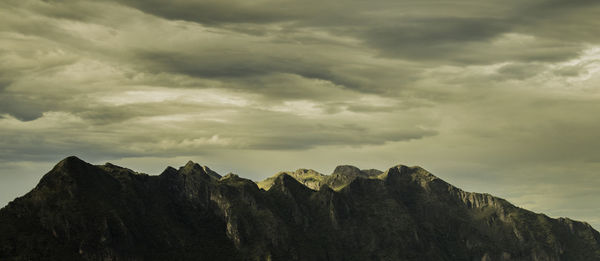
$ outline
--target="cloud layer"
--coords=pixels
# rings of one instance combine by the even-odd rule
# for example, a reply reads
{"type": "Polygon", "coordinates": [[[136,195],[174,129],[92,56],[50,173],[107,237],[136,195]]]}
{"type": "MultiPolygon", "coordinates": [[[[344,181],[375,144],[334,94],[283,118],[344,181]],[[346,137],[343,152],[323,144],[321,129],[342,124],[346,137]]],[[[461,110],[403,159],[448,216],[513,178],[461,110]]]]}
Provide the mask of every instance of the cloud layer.
{"type": "Polygon", "coordinates": [[[591,0],[479,1],[466,0],[442,1],[270,1],[192,1],[60,1],[11,0],[0,2],[0,179],[2,204],[27,191],[53,162],[72,153],[94,162],[115,161],[154,173],[167,164],[180,164],[192,158],[224,171],[237,171],[259,180],[279,170],[311,166],[326,173],[336,165],[350,163],[366,168],[385,168],[399,163],[420,165],[465,189],[490,192],[537,211],[587,220],[599,228],[600,205],[594,201],[600,194],[598,139],[600,104],[600,22],[597,18],[600,3],[591,0]]]}

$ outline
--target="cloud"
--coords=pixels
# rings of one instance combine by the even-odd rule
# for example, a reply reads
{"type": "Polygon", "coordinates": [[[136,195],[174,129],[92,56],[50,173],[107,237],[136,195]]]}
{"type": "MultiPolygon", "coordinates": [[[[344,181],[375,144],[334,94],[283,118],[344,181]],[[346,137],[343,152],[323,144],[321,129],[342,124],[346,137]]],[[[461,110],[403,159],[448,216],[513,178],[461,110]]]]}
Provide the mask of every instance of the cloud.
{"type": "Polygon", "coordinates": [[[482,3],[467,0],[444,3],[426,1],[399,3],[392,1],[380,1],[366,5],[358,1],[346,1],[342,3],[332,3],[297,1],[262,1],[249,4],[236,1],[177,1],[167,6],[150,1],[125,1],[119,2],[166,19],[190,21],[217,28],[235,28],[241,32],[248,32],[257,35],[289,35],[300,30],[311,30],[337,36],[354,38],[373,48],[382,56],[431,62],[478,63],[486,64],[518,60],[554,61],[568,59],[577,55],[584,47],[577,44],[584,42],[599,42],[594,33],[598,25],[594,15],[599,6],[595,1],[574,1],[567,4],[560,1],[537,1],[525,3],[517,1],[505,1],[501,3],[482,3]],[[519,53],[507,45],[506,50],[498,53],[497,42],[511,33],[530,36],[535,40],[521,45],[519,53]],[[577,30],[573,30],[572,26],[577,26],[577,30]]]}
{"type": "Polygon", "coordinates": [[[543,65],[538,64],[534,63],[510,63],[512,64],[507,64],[501,67],[497,71],[499,79],[512,79],[523,80],[534,76],[547,70],[547,68],[543,65]]]}
{"type": "Polygon", "coordinates": [[[185,20],[209,24],[228,22],[242,22],[265,23],[275,22],[289,19],[296,11],[284,7],[289,5],[293,1],[285,1],[279,5],[275,5],[273,2],[265,1],[262,3],[248,3],[244,1],[174,1],[168,4],[158,1],[133,1],[123,1],[119,3],[126,4],[152,14],[175,20],[185,20]]]}
{"type": "Polygon", "coordinates": [[[583,201],[598,195],[592,176],[600,159],[596,156],[599,104],[600,58],[597,13],[600,7],[596,1],[581,0],[569,1],[548,0],[487,2],[467,0],[444,1],[269,1],[172,1],[167,4],[155,1],[7,1],[0,3],[0,167],[2,184],[19,179],[5,173],[37,170],[73,153],[93,162],[114,160],[152,166],[153,173],[160,172],[161,160],[173,162],[199,158],[225,171],[235,170],[259,179],[282,169],[307,167],[325,170],[347,162],[368,168],[384,168],[400,163],[423,166],[450,181],[471,190],[496,193],[525,206],[562,215],[590,218],[590,211],[569,209],[560,197],[583,201]],[[549,190],[561,191],[542,198],[549,190]],[[587,194],[573,193],[582,188],[587,194]]]}
{"type": "Polygon", "coordinates": [[[276,73],[285,73],[297,75],[302,77],[329,81],[335,84],[355,88],[359,85],[350,79],[337,75],[330,70],[326,65],[321,64],[317,61],[304,61],[307,59],[300,56],[292,55],[287,55],[280,57],[277,53],[254,50],[244,50],[244,48],[239,48],[238,50],[224,51],[224,53],[203,53],[192,50],[188,53],[141,52],[136,55],[146,64],[150,64],[151,72],[168,72],[187,75],[200,78],[240,78],[254,76],[264,76],[276,73]]]}
{"type": "MultiPolygon", "coordinates": [[[[29,154],[28,159],[42,158],[46,155],[60,152],[92,150],[99,155],[128,155],[151,156],[166,155],[173,156],[222,149],[295,150],[302,150],[319,146],[361,146],[424,138],[435,134],[435,121],[420,118],[421,112],[416,111],[410,115],[396,115],[392,113],[383,113],[377,116],[347,111],[343,108],[333,113],[312,103],[248,104],[244,99],[233,96],[226,98],[227,92],[189,91],[182,89],[181,95],[172,95],[169,100],[140,101],[117,106],[106,105],[78,112],[44,113],[43,117],[27,122],[20,122],[13,117],[2,119],[4,128],[2,158],[6,161],[29,154]],[[206,101],[195,97],[211,96],[215,93],[221,96],[221,100],[206,101]],[[403,121],[412,123],[400,128],[389,122],[403,121]],[[361,121],[360,125],[356,123],[357,118],[361,121]]],[[[107,99],[110,104],[116,101],[107,99]]],[[[158,92],[149,90],[150,94],[158,92]]]]}
{"type": "Polygon", "coordinates": [[[403,19],[392,25],[377,25],[370,28],[365,28],[363,39],[366,39],[367,43],[381,50],[385,54],[411,59],[423,59],[427,60],[436,59],[447,59],[448,56],[454,55],[453,51],[461,51],[463,45],[475,42],[486,42],[507,31],[507,26],[501,21],[495,19],[481,18],[411,18],[403,19]]]}

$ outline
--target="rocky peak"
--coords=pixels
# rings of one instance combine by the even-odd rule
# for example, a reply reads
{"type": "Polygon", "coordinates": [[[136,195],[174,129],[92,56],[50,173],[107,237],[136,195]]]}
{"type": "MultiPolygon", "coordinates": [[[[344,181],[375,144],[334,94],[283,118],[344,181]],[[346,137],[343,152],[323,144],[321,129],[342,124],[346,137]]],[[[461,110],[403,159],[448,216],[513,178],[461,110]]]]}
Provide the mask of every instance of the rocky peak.
{"type": "Polygon", "coordinates": [[[96,166],[106,171],[113,173],[127,173],[137,175],[141,174],[130,169],[123,167],[107,162],[104,165],[96,166]]]}
{"type": "Polygon", "coordinates": [[[87,175],[93,171],[94,166],[80,159],[75,156],[69,156],[58,163],[54,166],[52,170],[42,177],[37,187],[39,188],[44,186],[53,187],[57,186],[60,187],[75,185],[82,177],[87,175]]]}
{"type": "Polygon", "coordinates": [[[282,173],[281,175],[277,176],[277,177],[274,182],[274,187],[275,185],[282,186],[286,186],[286,187],[290,184],[292,184],[292,186],[297,186],[294,184],[301,185],[296,179],[286,173],[282,173]]]}
{"type": "Polygon", "coordinates": [[[437,177],[420,167],[416,166],[410,167],[403,165],[397,165],[387,170],[383,175],[386,179],[392,179],[400,177],[404,178],[408,178],[412,180],[427,181],[427,182],[432,181],[438,179],[437,177]]]}
{"type": "Polygon", "coordinates": [[[295,171],[294,174],[299,176],[308,175],[322,176],[324,175],[314,170],[310,169],[308,169],[302,168],[295,171]]]}
{"type": "Polygon", "coordinates": [[[379,175],[383,173],[383,171],[376,169],[364,169],[360,171],[366,175],[366,176],[370,177],[374,177],[379,175]]]}
{"type": "Polygon", "coordinates": [[[177,173],[178,171],[174,168],[170,166],[169,166],[158,176],[172,176],[177,175],[177,173]]]}
{"type": "Polygon", "coordinates": [[[228,174],[219,179],[219,184],[226,184],[228,185],[237,187],[238,189],[242,189],[246,188],[246,189],[254,191],[258,191],[260,189],[259,188],[255,182],[249,179],[243,178],[236,174],[232,173],[228,173],[228,174]]]}
{"type": "Polygon", "coordinates": [[[57,163],[53,169],[54,170],[62,170],[69,171],[76,170],[88,167],[92,165],[82,160],[75,156],[70,156],[66,158],[57,163]]]}
{"type": "Polygon", "coordinates": [[[206,176],[211,177],[215,179],[220,179],[221,177],[219,174],[213,171],[209,168],[206,166],[202,166],[192,161],[188,161],[184,166],[179,168],[178,173],[182,175],[195,175],[206,176]]]}
{"type": "Polygon", "coordinates": [[[204,174],[205,174],[204,170],[199,164],[195,163],[192,161],[188,161],[184,166],[179,168],[178,173],[184,175],[204,174]]]}
{"type": "Polygon", "coordinates": [[[206,174],[207,174],[212,177],[216,179],[220,179],[222,176],[216,172],[212,170],[208,167],[203,165],[202,168],[206,174]]]}
{"type": "Polygon", "coordinates": [[[358,168],[354,166],[348,165],[340,165],[336,167],[333,172],[332,175],[335,174],[349,176],[358,176],[362,174],[361,170],[358,168]]]}
{"type": "Polygon", "coordinates": [[[285,173],[284,173],[280,175],[274,180],[273,184],[269,190],[270,191],[274,190],[283,192],[287,194],[293,194],[302,193],[308,191],[310,191],[310,189],[296,180],[296,179],[289,175],[285,173]]]}
{"type": "Polygon", "coordinates": [[[221,178],[219,179],[222,181],[231,179],[235,180],[240,179],[239,175],[238,175],[234,173],[231,172],[227,174],[221,178]]]}
{"type": "Polygon", "coordinates": [[[116,165],[113,164],[109,162],[107,162],[102,166],[107,168],[110,169],[126,169],[126,168],[116,165]]]}

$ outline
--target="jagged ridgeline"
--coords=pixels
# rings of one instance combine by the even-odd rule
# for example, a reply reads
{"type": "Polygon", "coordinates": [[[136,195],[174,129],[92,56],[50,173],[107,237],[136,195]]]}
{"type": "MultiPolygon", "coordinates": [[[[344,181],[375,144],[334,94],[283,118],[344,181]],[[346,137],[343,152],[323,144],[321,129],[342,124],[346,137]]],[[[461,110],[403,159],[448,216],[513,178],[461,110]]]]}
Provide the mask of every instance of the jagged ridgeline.
{"type": "Polygon", "coordinates": [[[548,260],[585,261],[600,260],[600,234],[588,224],[564,218],[554,219],[519,208],[502,199],[486,194],[464,192],[419,167],[395,166],[385,171],[363,170],[350,166],[340,166],[330,175],[324,175],[312,170],[303,169],[293,172],[282,172],[259,183],[230,174],[223,177],[206,167],[190,162],[180,169],[168,168],[159,176],[150,176],[110,164],[95,167],[73,156],[58,163],[32,191],[0,210],[0,260],[479,260],[548,260]]]}

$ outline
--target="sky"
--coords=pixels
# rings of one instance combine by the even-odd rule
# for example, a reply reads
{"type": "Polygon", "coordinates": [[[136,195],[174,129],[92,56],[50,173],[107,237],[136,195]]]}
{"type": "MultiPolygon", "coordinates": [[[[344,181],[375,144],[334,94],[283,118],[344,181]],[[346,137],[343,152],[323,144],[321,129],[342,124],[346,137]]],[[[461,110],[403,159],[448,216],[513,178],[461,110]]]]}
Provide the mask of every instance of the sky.
{"type": "Polygon", "coordinates": [[[507,199],[515,205],[555,217],[565,217],[586,221],[600,230],[600,33],[600,2],[596,0],[444,0],[378,0],[370,1],[348,0],[205,0],[126,0],[72,1],[4,0],[0,2],[0,207],[26,193],[60,160],[73,154],[95,165],[109,162],[150,174],[158,174],[167,166],[182,166],[190,159],[224,174],[231,172],[259,181],[279,171],[309,168],[328,174],[339,164],[385,170],[398,164],[421,166],[448,182],[467,191],[485,192],[507,199]]]}

